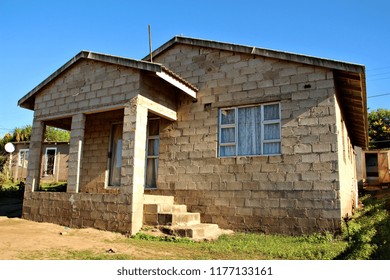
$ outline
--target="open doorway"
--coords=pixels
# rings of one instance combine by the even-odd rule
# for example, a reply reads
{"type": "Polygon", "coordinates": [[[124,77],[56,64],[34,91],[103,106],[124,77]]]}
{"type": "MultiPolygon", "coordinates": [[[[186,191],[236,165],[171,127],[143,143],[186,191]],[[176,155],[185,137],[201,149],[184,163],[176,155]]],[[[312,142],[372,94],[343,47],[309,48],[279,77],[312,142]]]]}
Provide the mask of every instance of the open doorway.
{"type": "Polygon", "coordinates": [[[365,153],[365,157],[366,173],[366,178],[377,178],[379,177],[378,164],[378,154],[376,153],[365,153]]]}

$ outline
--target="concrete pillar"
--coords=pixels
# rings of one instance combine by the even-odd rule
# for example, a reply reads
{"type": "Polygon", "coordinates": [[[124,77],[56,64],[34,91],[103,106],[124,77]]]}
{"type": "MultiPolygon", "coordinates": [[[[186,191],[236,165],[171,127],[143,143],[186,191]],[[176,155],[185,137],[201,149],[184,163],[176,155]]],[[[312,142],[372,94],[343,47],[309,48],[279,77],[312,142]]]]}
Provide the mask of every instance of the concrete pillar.
{"type": "Polygon", "coordinates": [[[34,119],[30,141],[29,154],[29,161],[27,173],[26,185],[25,192],[32,192],[38,190],[39,186],[40,176],[40,171],[42,156],[42,145],[44,137],[45,127],[44,123],[40,120],[34,119]]]}
{"type": "Polygon", "coordinates": [[[82,160],[82,151],[84,139],[85,123],[86,118],[84,114],[77,114],[72,117],[71,131],[69,151],[68,172],[68,181],[67,192],[73,193],[77,193],[79,190],[79,185],[80,175],[82,160]]]}
{"type": "Polygon", "coordinates": [[[131,235],[136,233],[142,228],[143,214],[143,199],[145,175],[146,135],[147,120],[148,110],[138,102],[138,97],[132,99],[124,111],[124,119],[123,142],[122,158],[121,183],[124,192],[130,196],[131,206],[131,235]]]}

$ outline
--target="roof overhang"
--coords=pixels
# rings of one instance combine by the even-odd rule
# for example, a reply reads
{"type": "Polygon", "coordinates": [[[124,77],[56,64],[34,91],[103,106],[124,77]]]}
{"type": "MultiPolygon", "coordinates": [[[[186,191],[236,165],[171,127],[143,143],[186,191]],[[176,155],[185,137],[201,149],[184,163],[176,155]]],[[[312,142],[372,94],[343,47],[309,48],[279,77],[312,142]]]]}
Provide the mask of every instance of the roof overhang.
{"type": "Polygon", "coordinates": [[[367,101],[366,94],[365,73],[360,73],[335,70],[334,75],[336,90],[336,94],[341,107],[347,128],[348,129],[352,144],[363,148],[367,148],[369,143],[368,138],[368,124],[367,101]]]}
{"type": "Polygon", "coordinates": [[[141,60],[137,60],[121,57],[87,51],[82,51],[75,56],[28,93],[18,101],[18,105],[21,107],[32,110],[34,109],[35,98],[36,94],[46,86],[57,78],[68,69],[73,66],[81,60],[89,60],[107,63],[142,70],[152,72],[165,81],[176,87],[186,94],[187,94],[192,98],[196,100],[196,94],[198,90],[195,86],[160,64],[141,60]]]}

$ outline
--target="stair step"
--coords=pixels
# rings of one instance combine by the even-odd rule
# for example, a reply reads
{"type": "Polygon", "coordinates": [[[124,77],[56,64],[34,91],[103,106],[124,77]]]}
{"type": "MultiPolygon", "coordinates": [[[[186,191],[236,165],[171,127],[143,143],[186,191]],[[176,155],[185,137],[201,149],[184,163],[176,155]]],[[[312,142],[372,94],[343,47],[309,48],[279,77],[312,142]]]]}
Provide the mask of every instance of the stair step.
{"type": "Polygon", "coordinates": [[[220,229],[217,224],[205,224],[200,222],[200,213],[193,213],[187,212],[187,205],[174,205],[174,196],[144,195],[144,208],[143,223],[146,225],[158,226],[164,233],[177,236],[190,238],[197,241],[204,240],[214,240],[223,234],[229,234],[233,231],[224,230],[220,229]]]}
{"type": "Polygon", "coordinates": [[[187,212],[183,213],[158,213],[158,225],[186,226],[198,224],[200,223],[200,213],[192,213],[187,212]]]}
{"type": "Polygon", "coordinates": [[[215,240],[223,234],[232,234],[234,231],[220,229],[217,224],[209,224],[201,223],[196,225],[186,226],[166,226],[161,228],[162,231],[167,234],[183,237],[190,238],[196,241],[209,240],[215,240]]]}
{"type": "Polygon", "coordinates": [[[144,204],[144,213],[152,214],[152,213],[156,214],[157,213],[163,213],[161,212],[168,213],[182,213],[187,212],[187,206],[185,205],[180,205],[162,204],[144,204]]]}
{"type": "Polygon", "coordinates": [[[144,198],[144,204],[164,204],[173,205],[174,203],[174,197],[172,196],[153,195],[146,195],[145,193],[144,198]]]}

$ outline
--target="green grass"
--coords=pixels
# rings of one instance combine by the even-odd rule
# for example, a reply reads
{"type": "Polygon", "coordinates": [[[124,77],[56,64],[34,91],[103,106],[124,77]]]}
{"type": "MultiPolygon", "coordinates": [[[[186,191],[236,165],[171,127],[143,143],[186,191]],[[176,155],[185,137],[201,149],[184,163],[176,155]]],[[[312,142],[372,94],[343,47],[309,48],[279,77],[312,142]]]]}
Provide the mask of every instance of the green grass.
{"type": "Polygon", "coordinates": [[[357,212],[353,219],[343,226],[343,238],[349,241],[346,250],[339,255],[337,259],[360,260],[390,260],[390,217],[388,212],[386,209],[386,200],[382,199],[378,200],[374,199],[367,195],[361,198],[361,202],[364,204],[364,208],[357,212]]]}

